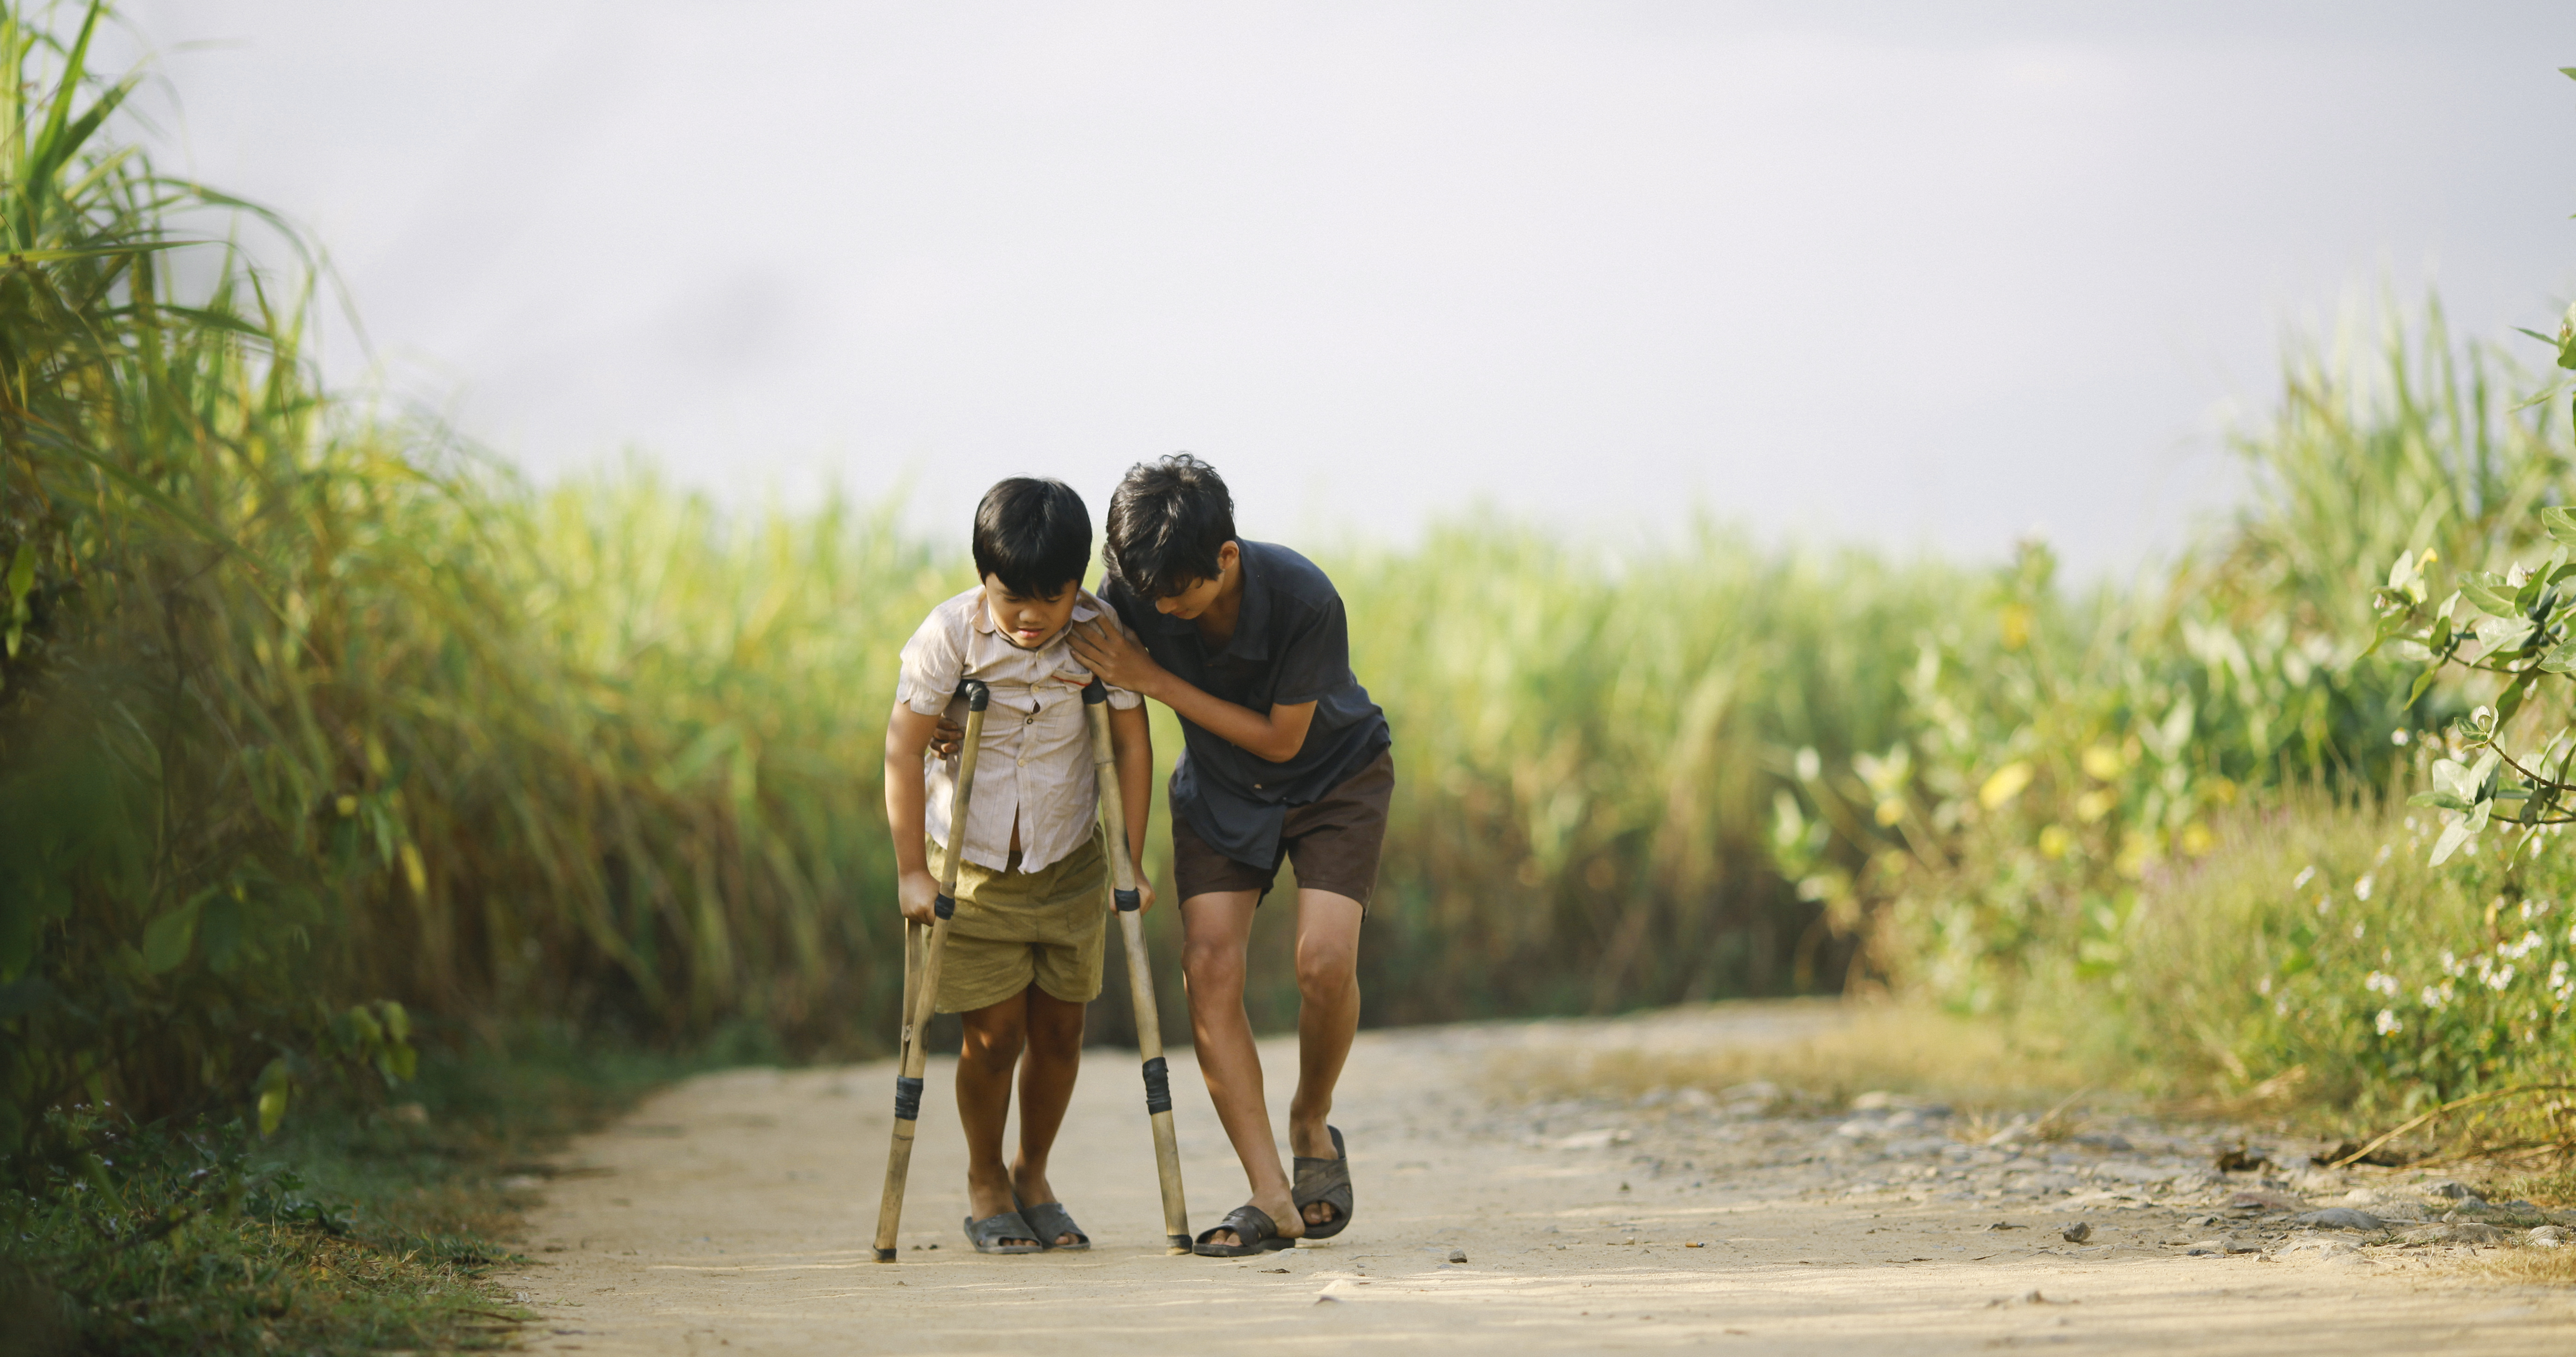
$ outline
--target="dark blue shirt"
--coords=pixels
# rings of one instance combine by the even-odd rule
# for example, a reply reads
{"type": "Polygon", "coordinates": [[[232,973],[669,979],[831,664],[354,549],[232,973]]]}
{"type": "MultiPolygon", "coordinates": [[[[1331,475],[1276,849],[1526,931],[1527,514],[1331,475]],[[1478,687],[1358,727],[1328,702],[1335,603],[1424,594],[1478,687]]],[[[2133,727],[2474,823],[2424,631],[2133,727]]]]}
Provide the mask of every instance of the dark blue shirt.
{"type": "Polygon", "coordinates": [[[1350,670],[1345,606],[1327,576],[1303,556],[1283,546],[1238,541],[1243,594],[1235,630],[1225,647],[1211,653],[1195,621],[1166,616],[1113,580],[1099,594],[1140,638],[1158,665],[1203,691],[1266,716],[1274,705],[1317,704],[1304,743],[1292,758],[1274,764],[1183,718],[1184,748],[1172,785],[1173,807],[1209,845],[1235,860],[1266,870],[1277,867],[1285,809],[1317,801],[1392,744],[1387,721],[1350,670]]]}

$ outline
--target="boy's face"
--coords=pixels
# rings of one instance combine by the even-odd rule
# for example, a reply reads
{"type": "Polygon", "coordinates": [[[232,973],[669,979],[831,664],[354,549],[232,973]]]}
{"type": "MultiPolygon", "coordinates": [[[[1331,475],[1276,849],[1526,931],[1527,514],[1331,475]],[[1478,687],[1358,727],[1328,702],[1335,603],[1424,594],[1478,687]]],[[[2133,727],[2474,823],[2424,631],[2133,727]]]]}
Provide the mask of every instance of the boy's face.
{"type": "Polygon", "coordinates": [[[1156,599],[1154,605],[1158,612],[1184,620],[1196,620],[1212,606],[1224,591],[1228,577],[1235,573],[1240,551],[1234,542],[1227,542],[1218,549],[1219,574],[1216,578],[1198,580],[1177,593],[1156,599]]]}
{"type": "Polygon", "coordinates": [[[1041,648],[1063,632],[1068,625],[1079,594],[1079,582],[1067,582],[1052,596],[1036,597],[1015,594],[996,576],[983,576],[982,588],[988,613],[998,630],[1016,647],[1032,650],[1041,648]]]}

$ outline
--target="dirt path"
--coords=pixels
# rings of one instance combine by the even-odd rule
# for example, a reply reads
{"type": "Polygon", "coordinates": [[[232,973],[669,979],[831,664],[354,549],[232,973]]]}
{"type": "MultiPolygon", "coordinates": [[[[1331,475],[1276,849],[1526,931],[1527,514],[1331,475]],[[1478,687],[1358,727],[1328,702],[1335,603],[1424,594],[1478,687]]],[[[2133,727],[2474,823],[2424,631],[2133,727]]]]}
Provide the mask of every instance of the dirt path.
{"type": "MultiPolygon", "coordinates": [[[[2207,1143],[2142,1125],[2076,1143],[1973,1148],[1950,1137],[1940,1111],[1902,1103],[1814,1118],[1766,1109],[1756,1089],[1723,1106],[1700,1094],[1650,1107],[1515,1101],[1492,1073],[1515,1049],[1774,1040],[1828,1014],[1733,1006],[1629,1021],[1424,1029],[1363,1035],[1335,1121],[1349,1137],[1359,1206],[1343,1238],[1243,1263],[1166,1255],[1133,1055],[1090,1052],[1053,1175],[1098,1246],[1088,1253],[979,1258],[962,1241],[963,1169],[946,1066],[934,1064],[898,1265],[874,1265],[868,1249],[889,1126],[891,1067],[720,1073],[668,1090],[620,1125],[575,1145],[532,1219],[531,1268],[504,1277],[545,1320],[526,1334],[535,1351],[622,1353],[1374,1353],[1438,1346],[1547,1353],[1700,1348],[1754,1352],[1950,1353],[2041,1343],[2104,1352],[2452,1351],[2562,1354],[2576,1349],[2576,1298],[2561,1290],[2500,1286],[2461,1272],[2461,1228],[2405,1224],[2362,1233],[2292,1229],[2289,1212],[2346,1200],[2352,1180],[2208,1173],[2207,1143]]],[[[1172,1072],[1194,1229],[1212,1224],[1245,1189],[1186,1056],[1172,1072]]],[[[2392,1181],[2360,1203],[2382,1217],[2439,1217],[2422,1181],[2392,1181]]],[[[1273,1043],[1263,1053],[1282,1108],[1291,1049],[1273,1043]]]]}

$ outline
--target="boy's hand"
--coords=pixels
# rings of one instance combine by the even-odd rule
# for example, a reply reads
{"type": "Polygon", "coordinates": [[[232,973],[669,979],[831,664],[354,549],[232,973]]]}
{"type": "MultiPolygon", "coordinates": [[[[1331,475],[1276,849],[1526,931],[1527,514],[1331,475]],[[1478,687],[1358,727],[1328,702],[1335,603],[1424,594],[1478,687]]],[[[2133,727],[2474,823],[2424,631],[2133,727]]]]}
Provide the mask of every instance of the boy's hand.
{"type": "Polygon", "coordinates": [[[935,922],[935,906],[939,891],[938,883],[926,869],[901,872],[898,877],[898,904],[903,917],[909,921],[927,925],[935,922]]]}
{"type": "Polygon", "coordinates": [[[942,714],[928,746],[929,752],[934,756],[943,760],[956,758],[961,750],[964,731],[962,727],[942,714]]]}
{"type": "Polygon", "coordinates": [[[1140,896],[1139,916],[1150,912],[1156,903],[1156,893],[1150,881],[1140,876],[1136,881],[1136,889],[1140,896]]]}
{"type": "Polygon", "coordinates": [[[1087,669],[1107,685],[1150,697],[1153,684],[1164,672],[1144,649],[1130,643],[1122,631],[1097,619],[1075,623],[1069,628],[1071,647],[1087,669]]]}

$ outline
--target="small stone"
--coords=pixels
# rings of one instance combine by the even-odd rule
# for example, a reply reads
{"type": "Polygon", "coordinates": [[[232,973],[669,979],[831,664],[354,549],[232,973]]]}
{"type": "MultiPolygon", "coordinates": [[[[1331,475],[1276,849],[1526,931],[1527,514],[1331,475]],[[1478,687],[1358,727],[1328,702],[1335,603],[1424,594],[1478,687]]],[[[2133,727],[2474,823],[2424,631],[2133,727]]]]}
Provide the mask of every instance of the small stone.
{"type": "Polygon", "coordinates": [[[2425,1185],[2423,1190],[2429,1195],[2459,1201],[2483,1202],[2483,1198],[2467,1185],[2456,1180],[2444,1180],[2425,1185]]]}
{"type": "Polygon", "coordinates": [[[2530,1230],[2524,1238],[2527,1243],[2536,1247],[2555,1248],[2564,1246],[2568,1241],[2569,1233],[2566,1229],[2553,1225],[2544,1225],[2530,1230]]]}
{"type": "Polygon", "coordinates": [[[1463,1249],[1452,1248],[1447,1255],[1447,1262],[1455,1264],[1463,1264],[1468,1262],[1468,1256],[1463,1249]]]}
{"type": "Polygon", "coordinates": [[[2089,1239],[2093,1233],[2090,1223],[2079,1221],[2064,1227],[2061,1232],[2062,1238],[2068,1242],[2081,1244],[2089,1239]]]}
{"type": "Polygon", "coordinates": [[[2350,1207],[2331,1207],[2294,1216],[2289,1223],[2294,1226],[2305,1226],[2314,1228],[2361,1231],[2373,1231],[2383,1228],[2385,1224],[2379,1217],[2350,1207]]]}

